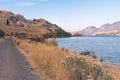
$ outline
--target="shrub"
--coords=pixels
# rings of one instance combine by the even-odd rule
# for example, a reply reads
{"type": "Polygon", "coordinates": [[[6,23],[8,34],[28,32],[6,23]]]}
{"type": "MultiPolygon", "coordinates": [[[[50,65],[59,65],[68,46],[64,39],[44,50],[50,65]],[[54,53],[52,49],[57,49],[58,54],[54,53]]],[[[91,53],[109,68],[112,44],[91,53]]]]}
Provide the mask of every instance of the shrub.
{"type": "Polygon", "coordinates": [[[80,55],[85,55],[86,57],[86,55],[90,56],[94,58],[98,58],[97,57],[93,51],[92,51],[86,50],[88,51],[81,52],[80,55]]]}
{"type": "Polygon", "coordinates": [[[45,40],[45,42],[44,43],[49,46],[57,46],[57,43],[55,39],[51,39],[53,40],[45,40]]]}
{"type": "MultiPolygon", "coordinates": [[[[90,62],[91,59],[84,56],[80,57],[82,56],[71,56],[66,59],[64,64],[67,70],[73,75],[74,79],[75,80],[89,80],[87,79],[94,80],[114,80],[113,76],[107,73],[105,69],[100,65],[98,64],[94,64],[90,62]]],[[[98,62],[97,60],[96,62],[98,62]]]]}

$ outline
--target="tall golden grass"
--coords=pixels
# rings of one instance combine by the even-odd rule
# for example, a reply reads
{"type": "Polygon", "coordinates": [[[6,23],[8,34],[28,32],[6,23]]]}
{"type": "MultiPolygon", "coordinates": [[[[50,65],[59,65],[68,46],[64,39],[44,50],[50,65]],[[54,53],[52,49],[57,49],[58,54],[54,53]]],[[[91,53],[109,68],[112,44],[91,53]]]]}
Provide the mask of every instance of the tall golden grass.
{"type": "Polygon", "coordinates": [[[39,77],[43,78],[40,80],[62,80],[68,77],[65,76],[69,73],[68,72],[67,69],[66,71],[63,65],[62,64],[63,60],[65,59],[68,54],[68,52],[64,51],[63,51],[59,49],[55,46],[54,41],[47,41],[44,43],[40,43],[32,42],[28,40],[17,40],[19,39],[15,40],[17,45],[21,48],[21,50],[25,52],[26,53],[24,53],[30,63],[36,72],[40,75],[42,75],[39,77]]]}
{"type": "Polygon", "coordinates": [[[99,59],[95,59],[92,57],[83,55],[75,54],[75,53],[73,54],[69,52],[65,49],[60,49],[58,48],[56,43],[54,39],[54,41],[47,40],[43,43],[39,43],[28,40],[21,40],[16,38],[15,41],[18,46],[27,58],[34,71],[39,75],[40,75],[41,79],[42,80],[120,80],[120,75],[119,68],[116,67],[107,63],[101,63],[99,59]]]}
{"type": "Polygon", "coordinates": [[[0,42],[2,42],[4,39],[5,38],[0,38],[0,42]]]}
{"type": "Polygon", "coordinates": [[[0,43],[2,41],[1,37],[0,39],[0,43]]]}

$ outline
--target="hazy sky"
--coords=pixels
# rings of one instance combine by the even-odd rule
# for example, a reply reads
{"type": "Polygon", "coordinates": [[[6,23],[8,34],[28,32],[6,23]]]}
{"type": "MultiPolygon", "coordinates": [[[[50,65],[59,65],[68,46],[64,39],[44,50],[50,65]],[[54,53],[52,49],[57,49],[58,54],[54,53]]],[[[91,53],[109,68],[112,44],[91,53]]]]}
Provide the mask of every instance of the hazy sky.
{"type": "Polygon", "coordinates": [[[36,18],[43,18],[49,21],[58,25],[67,31],[77,31],[89,26],[93,26],[91,25],[98,27],[103,24],[108,23],[112,23],[116,21],[120,21],[120,0],[0,0],[0,9],[5,10],[3,9],[11,11],[15,13],[19,13],[25,16],[25,18],[31,19],[36,18]]]}

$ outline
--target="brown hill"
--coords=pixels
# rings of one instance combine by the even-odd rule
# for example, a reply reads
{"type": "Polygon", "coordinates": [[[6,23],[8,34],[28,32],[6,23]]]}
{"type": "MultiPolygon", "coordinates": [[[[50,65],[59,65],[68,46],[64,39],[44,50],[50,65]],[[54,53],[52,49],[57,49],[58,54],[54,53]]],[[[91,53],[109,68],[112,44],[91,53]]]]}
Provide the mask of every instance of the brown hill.
{"type": "Polygon", "coordinates": [[[4,10],[0,10],[0,27],[5,33],[5,35],[17,37],[19,36],[20,37],[21,35],[22,39],[24,37],[30,38],[39,37],[49,38],[47,37],[68,37],[70,34],[67,32],[66,32],[58,26],[55,24],[53,24],[43,19],[37,19],[29,20],[25,18],[23,18],[25,17],[19,14],[15,14],[9,11],[4,10]]]}

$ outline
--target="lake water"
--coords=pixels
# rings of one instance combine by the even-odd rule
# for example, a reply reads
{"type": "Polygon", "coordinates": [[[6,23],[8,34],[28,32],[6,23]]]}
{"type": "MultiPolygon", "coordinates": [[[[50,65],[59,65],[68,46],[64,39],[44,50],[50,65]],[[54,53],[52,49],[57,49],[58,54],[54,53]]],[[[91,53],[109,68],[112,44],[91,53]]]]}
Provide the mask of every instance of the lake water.
{"type": "Polygon", "coordinates": [[[64,47],[69,49],[71,51],[76,50],[76,52],[80,53],[80,52],[88,50],[93,50],[98,57],[104,59],[106,61],[108,61],[112,63],[113,64],[115,64],[120,65],[120,37],[72,37],[70,38],[58,38],[56,39],[59,47],[62,48],[64,47]]]}

